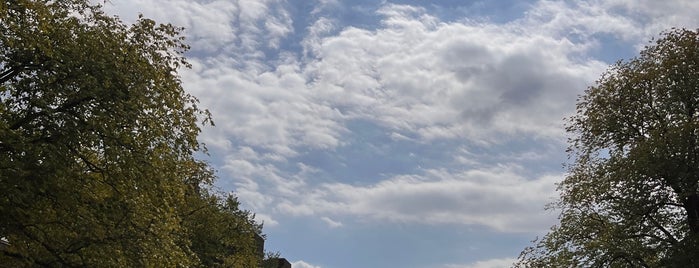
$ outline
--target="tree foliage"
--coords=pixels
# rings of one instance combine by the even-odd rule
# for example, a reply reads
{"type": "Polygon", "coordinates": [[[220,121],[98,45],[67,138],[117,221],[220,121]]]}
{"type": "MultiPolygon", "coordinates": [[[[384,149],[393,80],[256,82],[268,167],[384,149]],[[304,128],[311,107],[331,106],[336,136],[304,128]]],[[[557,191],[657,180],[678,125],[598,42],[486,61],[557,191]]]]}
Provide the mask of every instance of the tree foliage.
{"type": "Polygon", "coordinates": [[[194,157],[202,149],[197,140],[200,121],[208,121],[208,112],[197,108],[197,100],[184,92],[177,74],[179,68],[189,66],[182,54],[188,49],[179,33],[181,29],[168,24],[160,24],[143,17],[128,25],[102,12],[99,6],[85,0],[9,0],[0,2],[0,191],[0,237],[9,244],[0,248],[0,263],[11,266],[90,267],[167,267],[208,265],[209,256],[235,258],[237,267],[253,267],[259,260],[250,257],[248,235],[260,231],[249,213],[240,210],[234,200],[223,202],[199,187],[212,183],[214,176],[207,164],[194,157]],[[221,247],[203,249],[202,245],[215,240],[226,241],[221,247]],[[208,228],[216,229],[213,235],[225,236],[201,238],[208,228]]]}
{"type": "Polygon", "coordinates": [[[185,218],[184,225],[190,233],[192,249],[196,255],[202,267],[258,267],[263,257],[263,238],[260,234],[262,226],[253,221],[254,217],[250,212],[239,209],[239,203],[236,197],[229,195],[224,198],[205,192],[201,196],[197,196],[190,201],[190,205],[194,207],[185,218]]]}
{"type": "Polygon", "coordinates": [[[569,175],[557,186],[562,198],[554,206],[561,211],[560,224],[554,228],[535,245],[524,250],[516,266],[523,267],[699,267],[699,32],[683,29],[674,29],[664,33],[655,43],[648,46],[636,58],[615,64],[579,99],[576,115],[570,118],[567,131],[572,134],[570,151],[576,162],[570,166],[569,175]]]}

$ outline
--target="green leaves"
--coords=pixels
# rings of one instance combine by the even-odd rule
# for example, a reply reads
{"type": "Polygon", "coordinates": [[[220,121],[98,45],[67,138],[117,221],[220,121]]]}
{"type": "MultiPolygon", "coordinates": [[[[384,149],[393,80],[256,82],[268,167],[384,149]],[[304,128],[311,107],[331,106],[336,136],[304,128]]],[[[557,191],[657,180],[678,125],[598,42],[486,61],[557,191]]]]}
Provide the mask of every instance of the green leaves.
{"type": "Polygon", "coordinates": [[[573,134],[570,150],[576,162],[570,166],[569,174],[558,186],[562,198],[554,207],[561,210],[560,225],[554,228],[534,246],[522,252],[518,266],[525,267],[573,266],[578,267],[693,267],[695,256],[699,256],[699,169],[699,35],[696,31],[674,29],[664,33],[661,39],[641,52],[639,57],[613,65],[579,100],[576,115],[570,118],[567,130],[573,134]]]}
{"type": "Polygon", "coordinates": [[[190,205],[196,205],[196,209],[192,211],[183,217],[183,223],[191,233],[191,248],[201,263],[201,267],[258,267],[263,256],[262,248],[263,238],[259,235],[262,227],[254,222],[254,215],[239,209],[239,204],[236,198],[230,195],[223,198],[204,192],[202,198],[197,197],[190,201],[190,205]]]}
{"type": "Polygon", "coordinates": [[[199,235],[217,235],[207,239],[227,242],[214,250],[217,259],[233,259],[245,268],[260,261],[249,238],[261,232],[249,213],[239,210],[235,201],[223,202],[200,189],[214,180],[214,174],[207,165],[193,156],[201,147],[197,140],[200,119],[210,121],[208,112],[197,108],[197,99],[185,93],[177,73],[178,69],[189,66],[182,54],[188,48],[179,34],[180,29],[171,25],[161,25],[142,17],[132,25],[125,25],[115,17],[106,16],[98,6],[84,0],[49,1],[35,0],[11,0],[0,3],[0,186],[3,192],[0,202],[0,237],[7,239],[10,245],[0,250],[0,263],[15,266],[153,267],[199,266],[205,258],[198,247],[199,235]],[[205,228],[218,231],[207,233],[205,228]]]}

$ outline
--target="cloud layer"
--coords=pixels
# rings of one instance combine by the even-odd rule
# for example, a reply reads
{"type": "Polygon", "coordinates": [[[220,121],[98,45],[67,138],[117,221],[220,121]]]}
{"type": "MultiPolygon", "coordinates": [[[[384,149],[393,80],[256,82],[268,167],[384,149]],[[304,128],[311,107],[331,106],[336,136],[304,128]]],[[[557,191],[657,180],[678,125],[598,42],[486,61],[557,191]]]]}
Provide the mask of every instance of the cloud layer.
{"type": "MultiPolygon", "coordinates": [[[[131,22],[139,12],[157,20],[182,25],[193,50],[187,55],[194,68],[181,72],[185,88],[213,112],[216,128],[205,128],[202,139],[211,150],[213,164],[219,171],[219,187],[235,192],[268,228],[275,228],[286,219],[300,219],[321,224],[336,231],[379,222],[485,228],[498,233],[539,233],[555,222],[555,213],[543,212],[543,207],[555,197],[554,184],[564,175],[560,163],[564,161],[565,137],[562,119],[574,111],[576,97],[598,77],[610,62],[633,55],[664,28],[699,26],[699,1],[609,0],[575,1],[533,1],[518,4],[526,7],[526,12],[505,20],[491,20],[499,11],[476,17],[438,17],[443,13],[458,14],[458,8],[396,4],[391,1],[378,3],[319,0],[301,3],[281,0],[251,1],[196,0],[125,0],[106,5],[108,10],[131,22]],[[371,21],[357,23],[352,16],[371,21]]],[[[501,265],[510,258],[479,262],[467,267],[488,267],[501,265]]],[[[300,261],[294,267],[317,267],[300,261]]]]}
{"type": "MultiPolygon", "coordinates": [[[[571,57],[586,48],[567,39],[536,34],[522,34],[523,29],[462,22],[445,23],[425,13],[423,9],[406,6],[387,5],[376,11],[383,17],[381,29],[371,30],[349,27],[327,37],[311,36],[303,42],[307,58],[281,55],[275,66],[262,71],[241,70],[229,61],[216,59],[201,62],[195,59],[194,72],[185,76],[187,83],[207,90],[201,92],[203,101],[214,107],[227,107],[216,114],[217,129],[207,133],[207,142],[225,152],[226,158],[222,170],[231,175],[238,194],[258,212],[301,216],[336,217],[352,215],[366,219],[486,225],[499,230],[510,230],[546,226],[536,213],[549,201],[555,176],[542,174],[532,177],[523,177],[485,164],[480,166],[489,170],[445,169],[441,167],[426,167],[415,174],[396,174],[392,177],[354,178],[359,181],[375,182],[362,186],[355,186],[350,182],[310,184],[309,177],[317,167],[288,163],[308,150],[332,151],[365,143],[380,147],[380,140],[346,141],[346,134],[361,131],[347,124],[354,120],[366,121],[390,138],[423,144],[441,140],[488,147],[519,137],[549,140],[557,145],[562,141],[561,118],[572,110],[574,97],[605,65],[596,60],[580,61],[571,57]],[[543,198],[527,202],[531,207],[513,210],[513,205],[522,202],[516,194],[500,193],[491,196],[497,200],[480,198],[500,191],[526,191],[543,198]],[[423,203],[432,205],[404,207],[401,203],[423,203]],[[480,212],[468,206],[489,208],[480,212]],[[524,212],[519,216],[507,214],[515,211],[524,212]],[[474,174],[494,180],[483,180],[474,174]]],[[[327,32],[326,19],[321,17],[308,30],[313,34],[327,32]]],[[[334,219],[328,226],[338,226],[334,219]]]]}
{"type": "MultiPolygon", "coordinates": [[[[347,123],[356,120],[365,120],[388,137],[423,144],[441,140],[485,148],[521,138],[547,146],[563,142],[561,118],[570,113],[576,96],[605,69],[606,63],[584,56],[585,52],[597,45],[596,35],[607,34],[635,42],[670,25],[696,23],[692,16],[681,16],[698,7],[692,2],[661,4],[654,1],[609,1],[535,2],[525,17],[503,25],[467,20],[444,22],[421,7],[386,3],[375,11],[381,22],[376,29],[364,29],[350,26],[338,29],[338,20],[323,16],[322,10],[342,5],[323,2],[310,13],[313,22],[304,28],[295,26],[285,1],[157,1],[150,3],[132,0],[111,7],[128,20],[138,11],[152,17],[185,26],[193,48],[191,60],[194,69],[182,72],[186,87],[213,111],[217,128],[205,130],[204,141],[222,158],[221,177],[270,224],[274,224],[273,214],[317,216],[333,228],[343,224],[329,217],[355,216],[367,219],[486,225],[501,231],[514,227],[543,225],[536,212],[551,195],[557,172],[524,177],[509,169],[481,163],[475,171],[434,166],[425,167],[416,172],[354,179],[370,183],[359,185],[344,181],[309,183],[314,172],[324,168],[293,161],[313,150],[331,152],[358,144],[346,140],[347,134],[359,131],[347,123]],[[287,51],[279,48],[293,34],[302,35],[299,51],[287,51]],[[532,196],[512,194],[516,192],[530,192],[532,196]],[[521,208],[523,202],[534,206],[521,208]]],[[[364,140],[370,145],[381,146],[380,141],[364,140]]],[[[519,165],[515,162],[498,163],[496,154],[494,164],[519,165]]],[[[479,154],[470,158],[478,162],[479,154]]]]}

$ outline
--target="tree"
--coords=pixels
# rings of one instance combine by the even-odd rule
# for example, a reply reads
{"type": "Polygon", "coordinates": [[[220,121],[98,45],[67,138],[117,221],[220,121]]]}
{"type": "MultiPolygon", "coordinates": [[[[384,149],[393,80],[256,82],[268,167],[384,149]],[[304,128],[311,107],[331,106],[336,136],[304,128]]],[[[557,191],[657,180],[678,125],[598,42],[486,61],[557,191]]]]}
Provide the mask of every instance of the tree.
{"type": "Polygon", "coordinates": [[[570,118],[567,130],[572,134],[570,151],[574,161],[567,176],[558,186],[561,197],[553,206],[561,211],[559,225],[553,228],[539,242],[523,251],[516,266],[521,267],[699,267],[699,32],[683,29],[673,29],[662,34],[661,38],[643,50],[638,57],[613,65],[578,101],[576,114],[570,118]]]}
{"type": "MultiPolygon", "coordinates": [[[[0,237],[5,243],[0,249],[0,263],[13,267],[34,266],[56,267],[154,267],[197,266],[201,264],[193,235],[200,231],[187,221],[202,202],[209,202],[199,186],[213,182],[214,175],[207,164],[195,158],[195,154],[203,150],[197,139],[200,121],[209,121],[208,112],[197,108],[197,100],[184,92],[177,74],[179,68],[189,66],[183,55],[187,47],[179,33],[181,29],[140,17],[133,25],[126,25],[116,17],[108,16],[88,0],[9,0],[0,2],[0,192],[0,237]]],[[[247,215],[236,214],[238,204],[208,209],[214,216],[235,219],[242,224],[252,224],[247,215]]]]}
{"type": "Polygon", "coordinates": [[[199,260],[202,267],[258,267],[263,257],[263,237],[261,233],[262,226],[254,222],[254,214],[239,208],[239,203],[236,197],[228,194],[225,198],[203,191],[201,196],[197,196],[190,201],[190,206],[197,207],[184,217],[184,225],[190,231],[191,243],[191,248],[199,260]]]}

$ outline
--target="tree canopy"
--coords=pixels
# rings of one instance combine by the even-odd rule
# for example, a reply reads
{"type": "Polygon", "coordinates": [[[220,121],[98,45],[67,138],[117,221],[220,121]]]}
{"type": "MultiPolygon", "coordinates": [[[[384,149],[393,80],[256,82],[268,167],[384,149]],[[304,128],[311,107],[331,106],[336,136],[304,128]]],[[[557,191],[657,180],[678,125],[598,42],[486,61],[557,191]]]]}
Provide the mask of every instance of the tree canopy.
{"type": "Polygon", "coordinates": [[[260,226],[254,222],[250,213],[239,209],[234,199],[211,194],[207,187],[215,178],[209,166],[194,156],[203,150],[197,139],[202,121],[209,121],[208,111],[197,108],[197,100],[183,91],[177,69],[190,66],[182,55],[188,48],[180,34],[180,28],[141,17],[133,24],[125,24],[116,17],[104,14],[100,7],[87,0],[10,0],[0,2],[0,191],[0,236],[5,244],[0,249],[0,263],[11,266],[114,267],[182,267],[224,265],[228,267],[254,267],[259,261],[253,236],[260,234],[260,226]],[[217,231],[203,237],[209,227],[217,231]]]}
{"type": "Polygon", "coordinates": [[[553,206],[561,211],[559,224],[534,245],[523,251],[516,265],[520,267],[699,267],[699,32],[685,29],[672,29],[641,51],[639,57],[616,63],[594,85],[587,89],[578,102],[576,115],[570,118],[567,130],[571,135],[570,150],[574,163],[570,165],[568,175],[558,186],[561,197],[553,206]]]}

